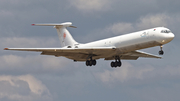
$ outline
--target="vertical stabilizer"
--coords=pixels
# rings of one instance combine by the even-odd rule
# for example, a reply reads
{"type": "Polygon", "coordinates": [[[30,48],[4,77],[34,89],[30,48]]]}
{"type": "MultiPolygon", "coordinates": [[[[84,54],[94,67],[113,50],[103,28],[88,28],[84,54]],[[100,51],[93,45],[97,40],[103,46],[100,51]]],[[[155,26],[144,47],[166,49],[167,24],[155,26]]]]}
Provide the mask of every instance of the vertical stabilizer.
{"type": "Polygon", "coordinates": [[[61,47],[68,46],[75,46],[73,45],[78,44],[73,38],[69,32],[66,28],[67,27],[62,26],[62,27],[55,26],[55,27],[57,30],[58,35],[60,40],[61,47]]]}
{"type": "Polygon", "coordinates": [[[73,24],[70,22],[65,22],[67,23],[53,24],[32,24],[32,25],[47,26],[54,26],[54,28],[56,28],[58,35],[58,36],[60,40],[61,47],[68,46],[75,46],[73,45],[78,44],[73,38],[69,32],[66,28],[69,27],[77,28],[71,25],[73,24]]]}

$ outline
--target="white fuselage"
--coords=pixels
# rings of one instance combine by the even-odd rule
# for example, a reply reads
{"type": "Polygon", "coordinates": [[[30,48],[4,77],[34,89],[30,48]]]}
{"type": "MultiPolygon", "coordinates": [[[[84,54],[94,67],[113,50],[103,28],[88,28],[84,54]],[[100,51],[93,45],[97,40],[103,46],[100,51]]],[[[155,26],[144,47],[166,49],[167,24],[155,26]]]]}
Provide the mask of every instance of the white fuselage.
{"type": "Polygon", "coordinates": [[[162,27],[157,27],[159,28],[155,28],[141,31],[128,34],[118,36],[101,40],[88,43],[84,44],[80,44],[79,47],[112,47],[117,48],[122,52],[127,52],[142,49],[156,46],[160,46],[169,42],[174,38],[174,34],[170,32],[168,33],[162,33],[162,30],[166,30],[169,31],[169,29],[162,27]]]}
{"type": "Polygon", "coordinates": [[[71,59],[75,61],[86,61],[86,65],[89,66],[96,65],[96,60],[102,58],[106,60],[115,60],[115,62],[111,62],[111,67],[114,67],[121,66],[121,59],[136,60],[140,57],[155,58],[162,58],[160,57],[149,53],[138,51],[138,50],[151,47],[157,46],[161,46],[161,50],[159,51],[159,55],[163,55],[162,45],[167,43],[174,39],[174,34],[167,28],[163,27],[159,27],[141,31],[123,35],[118,36],[101,40],[88,43],[84,44],[80,44],[74,40],[70,33],[69,32],[66,28],[67,27],[74,27],[71,22],[65,22],[67,23],[53,24],[33,24],[31,25],[50,26],[55,26],[56,29],[60,40],[61,46],[63,48],[4,48],[4,50],[10,50],[25,51],[29,51],[42,52],[41,55],[52,55],[57,57],[62,56],[71,59]]]}

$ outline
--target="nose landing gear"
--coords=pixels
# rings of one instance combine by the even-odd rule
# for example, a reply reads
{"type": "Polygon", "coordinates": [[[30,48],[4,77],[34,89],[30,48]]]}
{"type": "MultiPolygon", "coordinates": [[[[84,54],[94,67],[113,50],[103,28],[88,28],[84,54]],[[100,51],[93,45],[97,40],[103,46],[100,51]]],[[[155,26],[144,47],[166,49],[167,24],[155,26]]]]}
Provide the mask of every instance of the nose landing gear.
{"type": "Polygon", "coordinates": [[[162,51],[163,46],[160,46],[160,48],[159,55],[163,55],[164,53],[163,49],[162,51]]]}

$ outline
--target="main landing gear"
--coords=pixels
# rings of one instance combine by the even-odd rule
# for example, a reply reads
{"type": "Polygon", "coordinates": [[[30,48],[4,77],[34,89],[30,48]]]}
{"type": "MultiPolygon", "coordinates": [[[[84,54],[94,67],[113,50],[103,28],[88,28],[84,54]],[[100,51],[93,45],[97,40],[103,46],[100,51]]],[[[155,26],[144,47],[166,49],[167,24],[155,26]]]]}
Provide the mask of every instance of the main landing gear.
{"type": "Polygon", "coordinates": [[[164,53],[163,49],[162,51],[163,46],[160,46],[160,48],[159,55],[163,55],[164,53]]]}
{"type": "Polygon", "coordinates": [[[88,59],[86,62],[86,66],[93,66],[91,65],[95,66],[96,64],[96,60],[92,60],[92,56],[89,61],[88,59]]]}
{"type": "Polygon", "coordinates": [[[121,67],[122,64],[120,60],[119,56],[116,56],[115,58],[115,62],[112,61],[111,64],[112,69],[113,67],[117,68],[115,67],[121,67]]]}

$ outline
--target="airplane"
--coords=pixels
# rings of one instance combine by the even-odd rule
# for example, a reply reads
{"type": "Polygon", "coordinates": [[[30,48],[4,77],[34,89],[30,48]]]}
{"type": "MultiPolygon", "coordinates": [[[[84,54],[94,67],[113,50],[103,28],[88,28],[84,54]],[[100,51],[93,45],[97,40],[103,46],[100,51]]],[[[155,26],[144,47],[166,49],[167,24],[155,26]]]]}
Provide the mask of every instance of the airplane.
{"type": "Polygon", "coordinates": [[[122,63],[121,60],[136,60],[140,57],[149,58],[159,58],[161,59],[162,57],[148,53],[139,50],[142,49],[149,48],[151,47],[160,46],[159,56],[164,54],[164,52],[162,49],[164,44],[166,44],[173,40],[174,36],[175,36],[168,28],[162,27],[158,27],[141,31],[136,32],[117,36],[97,41],[86,43],[85,44],[79,43],[74,40],[72,36],[67,29],[67,27],[77,28],[74,25],[73,27],[71,22],[66,22],[64,23],[50,23],[34,24],[31,25],[36,26],[54,26],[56,29],[60,40],[61,48],[4,48],[4,50],[28,51],[42,52],[41,53],[41,55],[52,55],[58,57],[62,56],[75,61],[84,61],[87,67],[88,66],[95,66],[96,64],[96,60],[98,59],[111,60],[115,60],[110,63],[111,68],[121,67],[122,63]]]}

